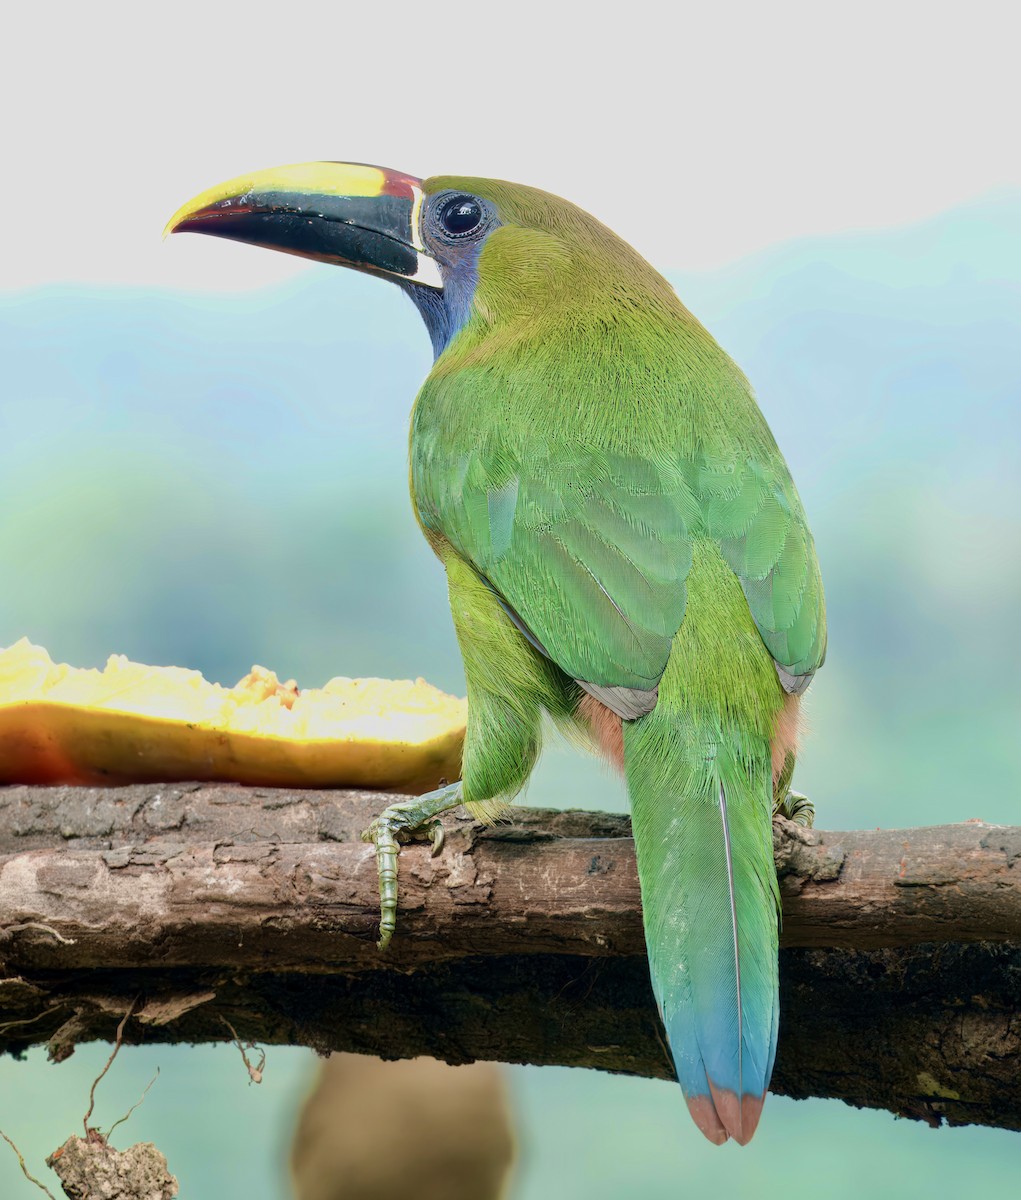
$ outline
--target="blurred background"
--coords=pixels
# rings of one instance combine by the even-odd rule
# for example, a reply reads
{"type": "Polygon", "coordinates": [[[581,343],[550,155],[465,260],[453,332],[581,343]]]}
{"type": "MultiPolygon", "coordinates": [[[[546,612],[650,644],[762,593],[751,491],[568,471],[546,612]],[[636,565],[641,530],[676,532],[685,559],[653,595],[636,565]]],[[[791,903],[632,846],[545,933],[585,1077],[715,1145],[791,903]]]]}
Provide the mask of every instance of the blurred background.
{"type": "MultiPolygon", "coordinates": [[[[831,653],[807,700],[811,730],[796,776],[826,828],[1020,820],[1021,390],[1021,179],[1014,154],[1017,87],[1003,5],[974,3],[966,19],[943,5],[859,6],[839,17],[829,6],[720,4],[711,12],[630,4],[626,28],[530,5],[473,13],[388,4],[386,21],[354,6],[237,12],[180,4],[171,15],[103,3],[5,17],[5,168],[0,197],[0,647],[27,635],[61,661],[99,667],[112,652],[234,683],[256,662],[312,687],[337,674],[424,677],[450,692],[464,688],[441,572],[415,528],[406,493],[407,411],[430,362],[428,340],[409,301],[377,280],[203,238],[158,239],[165,220],[192,193],[248,168],[322,157],[375,161],[425,175],[450,170],[513,177],[569,196],[612,225],[656,264],[748,374],[796,479],[813,527],[827,587],[831,653]]],[[[1017,1179],[1018,1135],[982,1129],[934,1130],[833,1102],[771,1100],[752,1146],[719,1150],[702,1141],[672,1085],[579,1071],[508,1068],[520,1158],[510,1200],[602,1200],[695,1194],[859,1197],[942,1195],[1017,1179]]],[[[308,1052],[270,1047],[262,1086],[251,1087],[236,1048],[125,1048],[99,1090],[101,1124],[123,1114],[159,1065],[162,1074],[118,1141],[155,1140],[188,1197],[287,1198],[287,1149],[316,1065],[308,1052]]],[[[17,1141],[34,1171],[79,1121],[107,1047],[84,1047],[66,1063],[0,1061],[0,1126],[17,1141]]],[[[623,808],[620,784],[570,750],[551,747],[525,799],[537,805],[623,808]]],[[[34,1195],[2,1146],[0,1196],[34,1195]]]]}

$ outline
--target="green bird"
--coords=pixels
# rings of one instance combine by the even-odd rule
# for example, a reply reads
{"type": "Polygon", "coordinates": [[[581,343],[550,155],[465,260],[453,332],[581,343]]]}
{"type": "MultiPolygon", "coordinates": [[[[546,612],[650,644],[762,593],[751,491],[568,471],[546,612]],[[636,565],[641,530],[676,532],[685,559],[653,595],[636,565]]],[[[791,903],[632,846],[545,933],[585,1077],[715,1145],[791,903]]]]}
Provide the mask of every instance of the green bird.
{"type": "Polygon", "coordinates": [[[416,304],[431,337],[436,361],[414,404],[410,440],[410,490],[420,527],[447,571],[453,619],[464,663],[469,709],[461,782],[384,811],[373,826],[381,888],[381,948],[389,941],[396,919],[398,837],[462,801],[475,816],[491,819],[522,789],[539,754],[543,714],[588,742],[624,772],[630,797],[652,982],[689,1110],[709,1140],[748,1142],[757,1125],[774,1062],[778,1024],[778,889],[772,853],[772,814],[787,798],[798,738],[800,697],[825,656],[824,594],[811,533],[788,469],[742,373],[638,252],[585,212],[552,194],[502,181],[448,176],[425,179],[366,165],[323,162],[259,171],[202,193],[174,215],[167,230],[206,233],[363,270],[396,281],[416,304]]]}

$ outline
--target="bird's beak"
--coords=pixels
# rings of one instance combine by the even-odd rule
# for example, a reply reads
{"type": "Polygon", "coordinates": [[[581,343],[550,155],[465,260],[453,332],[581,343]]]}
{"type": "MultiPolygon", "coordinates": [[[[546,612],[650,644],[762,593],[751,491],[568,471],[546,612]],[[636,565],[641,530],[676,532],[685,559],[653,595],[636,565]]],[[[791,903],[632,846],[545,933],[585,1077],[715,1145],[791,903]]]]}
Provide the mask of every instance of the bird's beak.
{"type": "Polygon", "coordinates": [[[244,175],[203,192],[180,208],[168,223],[163,233],[194,232],[240,241],[438,289],[442,288],[439,266],[426,252],[420,230],[424,192],[422,181],[399,172],[361,164],[318,162],[280,167],[244,175]]]}

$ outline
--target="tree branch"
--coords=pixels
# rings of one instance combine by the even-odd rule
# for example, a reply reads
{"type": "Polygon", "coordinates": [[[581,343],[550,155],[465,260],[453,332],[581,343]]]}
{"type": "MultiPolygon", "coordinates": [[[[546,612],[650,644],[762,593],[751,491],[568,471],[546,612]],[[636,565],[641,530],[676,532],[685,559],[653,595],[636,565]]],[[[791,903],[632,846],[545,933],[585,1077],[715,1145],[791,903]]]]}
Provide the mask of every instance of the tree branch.
{"type": "MultiPolygon", "coordinates": [[[[223,1041],[227,1020],[241,1039],[405,1057],[424,1054],[455,1062],[477,1058],[586,1066],[660,1077],[672,1076],[647,978],[633,845],[627,817],[520,809],[495,829],[451,819],[446,849],[434,860],[422,844],[401,851],[401,909],[393,947],[383,956],[374,947],[378,914],[373,853],[357,836],[388,800],[379,794],[271,790],[191,784],[108,789],[0,787],[0,1049],[13,1051],[47,1040],[54,1058],[67,1057],[77,1041],[110,1036],[132,1000],[142,994],[126,1040],[223,1041]]],[[[775,828],[784,910],[781,963],[783,1024],[773,1090],[795,1096],[831,1096],[928,1120],[1021,1127],[1021,1100],[1015,1082],[1021,1055],[1021,829],[976,823],[901,831],[808,832],[785,822],[775,828]]]]}

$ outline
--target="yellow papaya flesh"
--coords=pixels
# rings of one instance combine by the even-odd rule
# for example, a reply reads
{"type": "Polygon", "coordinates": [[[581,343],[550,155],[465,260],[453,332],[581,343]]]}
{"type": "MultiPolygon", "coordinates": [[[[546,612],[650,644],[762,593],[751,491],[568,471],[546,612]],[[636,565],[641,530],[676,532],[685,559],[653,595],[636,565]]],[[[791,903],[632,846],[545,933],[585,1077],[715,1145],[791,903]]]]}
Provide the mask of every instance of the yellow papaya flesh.
{"type": "Polygon", "coordinates": [[[136,782],[213,780],[282,787],[359,787],[417,794],[459,778],[467,702],[439,691],[424,681],[334,678],[320,689],[299,690],[293,680],[281,684],[274,673],[256,666],[234,689],[208,682],[195,670],[146,666],[114,654],[103,671],[54,664],[46,650],[23,639],[0,653],[0,783],[120,785],[136,782]]]}

